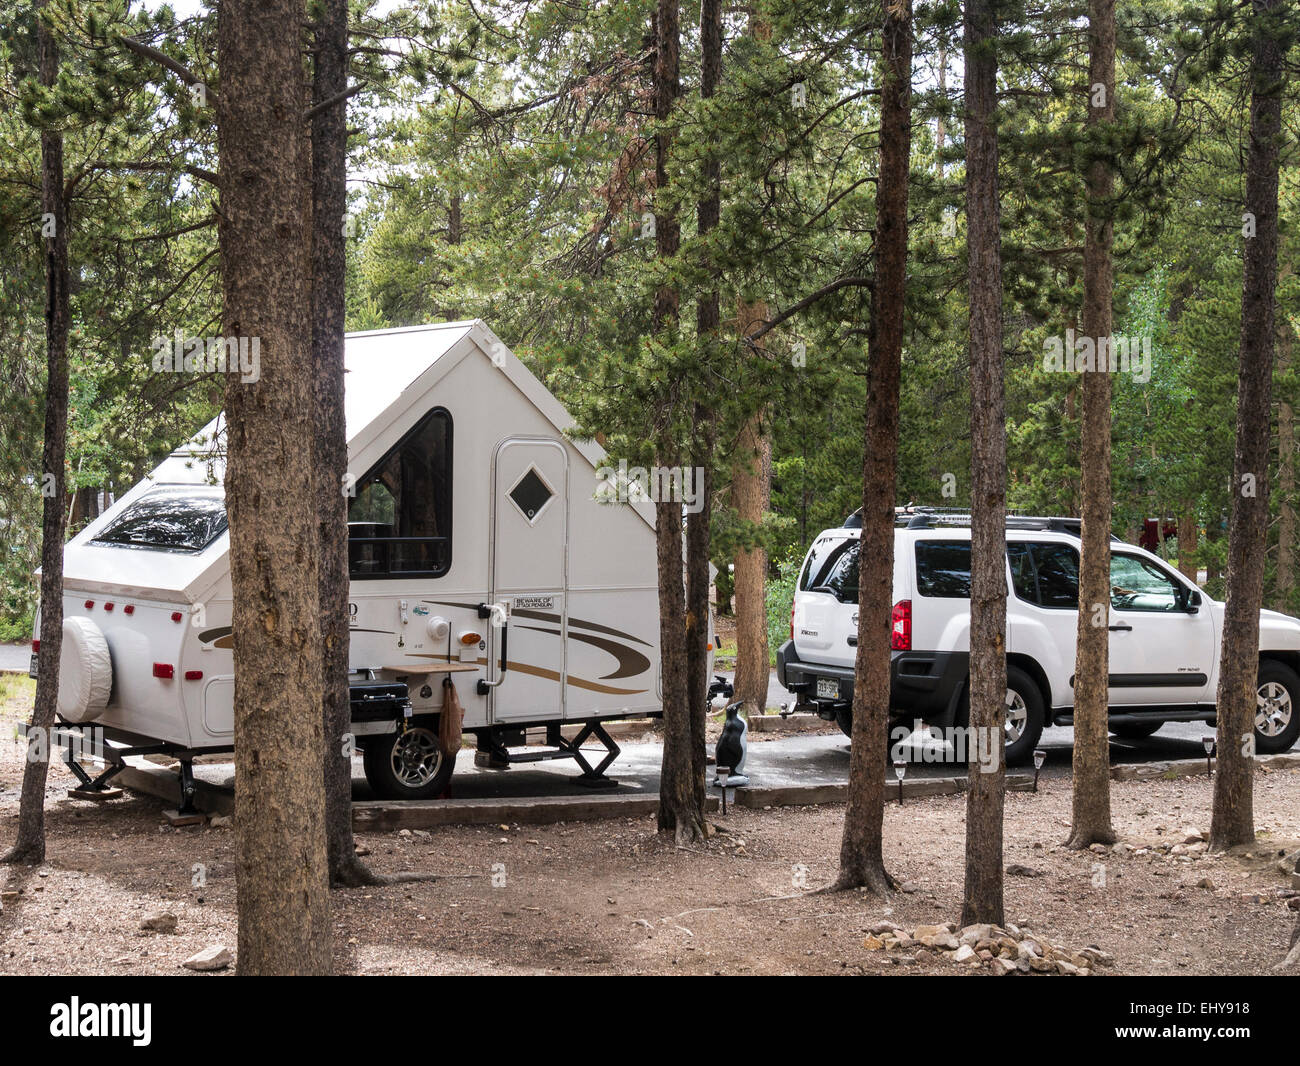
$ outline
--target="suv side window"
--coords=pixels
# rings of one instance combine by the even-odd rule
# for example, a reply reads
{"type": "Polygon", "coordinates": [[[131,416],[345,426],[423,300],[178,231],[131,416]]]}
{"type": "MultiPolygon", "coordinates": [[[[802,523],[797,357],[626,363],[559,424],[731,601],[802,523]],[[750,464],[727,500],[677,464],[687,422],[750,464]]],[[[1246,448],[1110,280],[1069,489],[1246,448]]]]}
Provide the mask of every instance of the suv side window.
{"type": "Polygon", "coordinates": [[[1110,574],[1112,607],[1120,610],[1172,612],[1180,608],[1181,590],[1170,577],[1151,564],[1134,556],[1116,554],[1111,557],[1110,574]]]}
{"type": "Polygon", "coordinates": [[[1008,552],[1016,595],[1023,600],[1045,608],[1077,610],[1079,554],[1070,544],[1051,542],[1029,543],[1008,543],[1008,552]]]}
{"type": "Polygon", "coordinates": [[[915,546],[917,581],[917,591],[920,596],[942,598],[969,598],[971,581],[971,547],[969,541],[918,541],[915,546]]]}
{"type": "Polygon", "coordinates": [[[858,596],[860,543],[855,539],[838,557],[831,566],[828,574],[819,588],[834,594],[840,602],[857,602],[858,596]]]}

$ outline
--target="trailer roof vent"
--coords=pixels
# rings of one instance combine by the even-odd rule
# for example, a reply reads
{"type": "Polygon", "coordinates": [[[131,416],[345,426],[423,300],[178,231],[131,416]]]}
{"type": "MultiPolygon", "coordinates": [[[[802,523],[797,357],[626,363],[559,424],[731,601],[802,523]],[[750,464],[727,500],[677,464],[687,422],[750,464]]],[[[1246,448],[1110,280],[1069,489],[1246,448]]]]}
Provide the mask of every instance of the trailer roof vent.
{"type": "Polygon", "coordinates": [[[529,469],[510,491],[510,497],[530,524],[535,521],[554,494],[533,466],[529,469]]]}

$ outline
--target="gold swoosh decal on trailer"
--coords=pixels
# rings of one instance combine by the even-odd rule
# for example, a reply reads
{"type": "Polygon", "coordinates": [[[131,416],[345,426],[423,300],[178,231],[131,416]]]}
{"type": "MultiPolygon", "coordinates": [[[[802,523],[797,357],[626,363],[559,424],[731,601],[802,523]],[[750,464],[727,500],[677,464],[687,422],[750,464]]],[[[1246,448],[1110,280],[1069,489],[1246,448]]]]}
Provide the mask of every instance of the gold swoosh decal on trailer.
{"type": "Polygon", "coordinates": [[[227,626],[204,631],[197,635],[200,642],[221,649],[233,648],[233,627],[227,626]]]}
{"type": "MultiPolygon", "coordinates": [[[[567,620],[570,627],[577,627],[622,638],[647,647],[652,647],[652,644],[633,635],[602,624],[576,618],[569,616],[567,620]]],[[[560,624],[562,617],[556,613],[538,611],[531,609],[520,608],[511,611],[511,617],[520,617],[560,624]]],[[[443,606],[454,607],[477,611],[478,603],[471,604],[448,601],[426,600],[422,602],[443,606]]]]}
{"type": "MultiPolygon", "coordinates": [[[[640,652],[612,640],[581,633],[570,632],[567,637],[596,647],[615,657],[618,663],[618,670],[602,676],[601,680],[611,680],[638,676],[651,668],[650,660],[640,652]]],[[[560,636],[560,630],[554,630],[536,626],[520,626],[519,628],[560,636]]]]}
{"type": "MultiPolygon", "coordinates": [[[[633,695],[647,693],[648,689],[634,690],[606,685],[569,675],[564,681],[568,684],[581,689],[606,694],[633,695]]],[[[561,675],[556,671],[550,669],[508,660],[507,666],[509,670],[558,682],[562,680],[561,675]]],[[[461,661],[445,655],[419,653],[409,656],[413,658],[425,658],[442,662],[454,662],[461,661]]],[[[474,660],[478,665],[487,666],[489,661],[483,656],[474,660]]],[[[401,671],[395,670],[393,672],[400,675],[401,671]]]]}

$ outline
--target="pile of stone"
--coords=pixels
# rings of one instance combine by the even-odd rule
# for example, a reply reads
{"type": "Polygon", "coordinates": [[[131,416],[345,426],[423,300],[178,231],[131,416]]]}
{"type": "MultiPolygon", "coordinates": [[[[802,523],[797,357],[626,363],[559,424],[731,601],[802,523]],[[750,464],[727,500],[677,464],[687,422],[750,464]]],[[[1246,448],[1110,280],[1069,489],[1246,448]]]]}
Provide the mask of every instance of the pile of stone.
{"type": "Polygon", "coordinates": [[[891,922],[883,921],[871,927],[862,945],[868,950],[886,952],[892,963],[907,965],[941,960],[973,968],[981,968],[998,976],[1018,973],[1087,976],[1099,968],[1114,966],[1113,957],[1096,946],[1086,947],[1076,952],[1052,945],[1045,938],[1013,925],[975,924],[960,928],[951,922],[940,925],[921,925],[909,932],[891,922]]]}

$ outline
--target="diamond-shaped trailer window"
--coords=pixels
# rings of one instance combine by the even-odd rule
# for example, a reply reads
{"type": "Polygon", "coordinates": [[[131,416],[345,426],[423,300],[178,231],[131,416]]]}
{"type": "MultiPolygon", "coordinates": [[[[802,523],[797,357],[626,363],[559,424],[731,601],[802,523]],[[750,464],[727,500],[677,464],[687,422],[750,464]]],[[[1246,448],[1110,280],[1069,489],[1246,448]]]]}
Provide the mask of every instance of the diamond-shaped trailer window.
{"type": "Polygon", "coordinates": [[[554,494],[534,468],[531,467],[510,491],[509,496],[530,523],[535,521],[554,494]]]}

